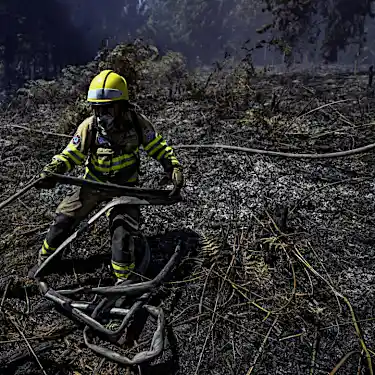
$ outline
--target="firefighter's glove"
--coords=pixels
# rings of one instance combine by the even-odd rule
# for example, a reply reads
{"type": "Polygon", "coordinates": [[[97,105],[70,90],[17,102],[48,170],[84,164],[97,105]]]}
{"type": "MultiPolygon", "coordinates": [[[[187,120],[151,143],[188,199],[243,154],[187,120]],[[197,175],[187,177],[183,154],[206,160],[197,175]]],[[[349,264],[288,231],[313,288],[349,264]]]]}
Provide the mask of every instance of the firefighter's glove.
{"type": "Polygon", "coordinates": [[[40,174],[38,177],[42,179],[34,186],[38,189],[53,189],[56,185],[56,181],[53,176],[50,176],[50,172],[55,173],[59,173],[61,168],[60,163],[56,162],[52,162],[52,163],[46,166],[40,174]]]}
{"type": "Polygon", "coordinates": [[[184,179],[182,169],[181,167],[174,167],[171,174],[171,179],[174,186],[174,187],[171,193],[170,192],[170,196],[174,196],[179,195],[180,191],[184,184],[184,179]]]}

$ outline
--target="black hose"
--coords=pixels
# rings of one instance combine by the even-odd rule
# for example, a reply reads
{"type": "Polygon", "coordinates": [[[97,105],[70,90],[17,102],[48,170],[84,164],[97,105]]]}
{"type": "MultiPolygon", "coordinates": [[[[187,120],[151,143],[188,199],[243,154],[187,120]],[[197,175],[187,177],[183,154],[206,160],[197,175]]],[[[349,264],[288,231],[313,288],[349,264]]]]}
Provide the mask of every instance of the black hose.
{"type": "Polygon", "coordinates": [[[64,184],[85,187],[101,191],[107,191],[117,196],[124,195],[139,198],[143,198],[153,203],[150,204],[161,204],[165,205],[177,203],[182,200],[181,195],[169,196],[173,190],[168,190],[144,188],[131,187],[115,184],[98,182],[76,177],[52,173],[48,173],[48,175],[60,184],[64,184]],[[154,203],[159,202],[161,203],[154,203]]]}
{"type": "Polygon", "coordinates": [[[108,287],[98,287],[92,288],[82,287],[70,290],[58,290],[58,293],[62,295],[72,295],[81,293],[86,294],[98,294],[107,296],[112,295],[127,295],[132,296],[141,295],[150,291],[153,291],[156,287],[160,285],[163,280],[176,264],[181,254],[181,242],[176,246],[175,252],[161,271],[153,280],[130,285],[119,285],[108,287]]]}
{"type": "Polygon", "coordinates": [[[152,341],[150,346],[150,350],[138,353],[131,359],[109,349],[93,344],[89,339],[88,334],[89,328],[85,327],[83,334],[84,340],[86,345],[92,350],[98,354],[112,361],[126,365],[130,366],[133,365],[137,365],[148,362],[160,355],[163,350],[164,346],[164,337],[165,319],[163,309],[148,305],[143,306],[153,317],[157,319],[157,328],[154,333],[152,341]]]}

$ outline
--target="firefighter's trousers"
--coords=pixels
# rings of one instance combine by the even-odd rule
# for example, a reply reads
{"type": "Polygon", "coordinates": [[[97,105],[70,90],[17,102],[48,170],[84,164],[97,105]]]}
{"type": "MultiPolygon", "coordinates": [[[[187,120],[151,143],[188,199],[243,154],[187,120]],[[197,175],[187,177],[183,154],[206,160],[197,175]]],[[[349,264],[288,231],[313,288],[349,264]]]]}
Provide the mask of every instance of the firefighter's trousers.
{"type": "MultiPolygon", "coordinates": [[[[112,200],[108,193],[94,191],[79,187],[75,189],[74,193],[68,196],[61,202],[56,211],[56,216],[54,221],[47,234],[40,251],[41,260],[45,259],[53,253],[62,243],[67,237],[71,235],[81,221],[89,215],[97,206],[100,202],[112,200]]],[[[140,210],[139,206],[133,205],[119,205],[110,209],[107,213],[109,220],[112,254],[112,267],[117,278],[122,280],[127,278],[135,265],[134,242],[133,232],[139,229],[140,210]],[[131,227],[127,222],[132,223],[131,227]]]]}

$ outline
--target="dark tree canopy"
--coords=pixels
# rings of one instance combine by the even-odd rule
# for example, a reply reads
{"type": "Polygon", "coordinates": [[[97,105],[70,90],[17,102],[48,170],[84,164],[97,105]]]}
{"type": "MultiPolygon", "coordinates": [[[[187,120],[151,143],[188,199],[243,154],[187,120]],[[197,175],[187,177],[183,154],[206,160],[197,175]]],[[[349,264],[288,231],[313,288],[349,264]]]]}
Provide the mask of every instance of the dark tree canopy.
{"type": "Polygon", "coordinates": [[[88,57],[79,31],[73,27],[69,19],[69,14],[65,6],[55,0],[35,0],[31,1],[17,0],[0,0],[0,49],[3,74],[1,76],[5,86],[18,85],[26,79],[32,79],[40,77],[47,78],[54,76],[64,65],[76,63],[83,63],[88,57]]]}
{"type": "MultiPolygon", "coordinates": [[[[373,40],[366,35],[375,31],[371,22],[374,16],[375,1],[365,0],[161,0],[80,0],[0,0],[0,85],[7,88],[18,86],[28,79],[53,77],[63,67],[69,64],[78,64],[92,60],[101,46],[108,44],[112,46],[120,42],[125,42],[140,36],[156,45],[161,50],[172,49],[182,52],[191,64],[196,62],[197,58],[205,65],[223,57],[225,52],[237,53],[245,41],[250,41],[250,47],[255,47],[261,38],[265,46],[276,46],[284,52],[287,61],[292,61],[291,57],[308,53],[328,62],[338,62],[339,53],[350,48],[352,55],[363,53],[365,48],[373,46],[373,40]]],[[[271,55],[273,60],[276,55],[267,54],[265,49],[252,52],[259,64],[266,63],[271,55]]]]}

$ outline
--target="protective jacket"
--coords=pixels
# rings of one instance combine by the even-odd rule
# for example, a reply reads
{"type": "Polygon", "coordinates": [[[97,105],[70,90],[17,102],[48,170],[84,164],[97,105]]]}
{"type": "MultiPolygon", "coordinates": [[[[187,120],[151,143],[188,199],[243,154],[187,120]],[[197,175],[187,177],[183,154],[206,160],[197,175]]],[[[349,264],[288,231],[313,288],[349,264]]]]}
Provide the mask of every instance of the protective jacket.
{"type": "Polygon", "coordinates": [[[72,139],[65,149],[59,154],[54,156],[50,166],[55,165],[57,174],[71,171],[77,165],[82,165],[86,159],[84,179],[102,182],[108,182],[126,185],[133,185],[138,182],[139,168],[139,148],[141,144],[148,155],[160,162],[166,172],[171,172],[173,168],[181,166],[174,153],[173,149],[168,145],[161,135],[157,133],[150,121],[143,115],[132,109],[126,112],[122,128],[104,137],[99,132],[96,126],[96,121],[94,116],[85,119],[79,126],[72,139]]]}

